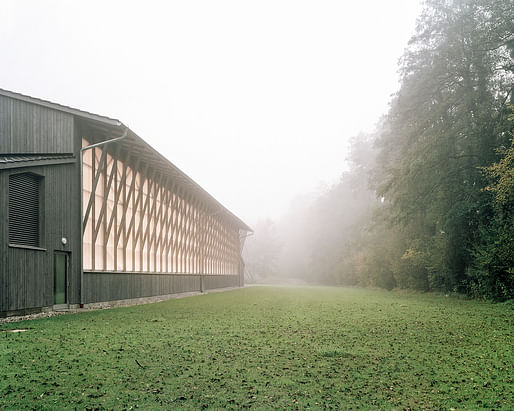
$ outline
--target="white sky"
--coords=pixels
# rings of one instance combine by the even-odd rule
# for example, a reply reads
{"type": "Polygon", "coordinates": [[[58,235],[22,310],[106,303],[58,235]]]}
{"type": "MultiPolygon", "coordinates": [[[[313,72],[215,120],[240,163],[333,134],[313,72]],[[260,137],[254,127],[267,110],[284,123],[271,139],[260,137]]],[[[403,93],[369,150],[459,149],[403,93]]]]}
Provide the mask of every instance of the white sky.
{"type": "Polygon", "coordinates": [[[317,1],[280,0],[188,1],[52,1],[0,0],[0,87],[119,119],[174,163],[249,225],[264,217],[276,218],[286,211],[295,196],[335,182],[344,169],[349,139],[360,131],[371,130],[381,114],[386,112],[390,96],[398,87],[397,62],[414,30],[416,17],[421,10],[419,0],[317,1]]]}

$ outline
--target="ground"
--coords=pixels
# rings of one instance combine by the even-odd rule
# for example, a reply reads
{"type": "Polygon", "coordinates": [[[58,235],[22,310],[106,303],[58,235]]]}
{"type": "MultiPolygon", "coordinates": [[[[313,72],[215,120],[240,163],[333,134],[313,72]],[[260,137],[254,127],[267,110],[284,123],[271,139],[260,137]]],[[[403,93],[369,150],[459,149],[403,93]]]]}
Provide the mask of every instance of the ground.
{"type": "Polygon", "coordinates": [[[412,409],[514,408],[513,375],[513,307],[511,303],[495,304],[437,296],[345,288],[315,287],[251,287],[243,289],[145,305],[87,312],[0,325],[0,409],[113,408],[277,408],[336,408],[412,409]]]}

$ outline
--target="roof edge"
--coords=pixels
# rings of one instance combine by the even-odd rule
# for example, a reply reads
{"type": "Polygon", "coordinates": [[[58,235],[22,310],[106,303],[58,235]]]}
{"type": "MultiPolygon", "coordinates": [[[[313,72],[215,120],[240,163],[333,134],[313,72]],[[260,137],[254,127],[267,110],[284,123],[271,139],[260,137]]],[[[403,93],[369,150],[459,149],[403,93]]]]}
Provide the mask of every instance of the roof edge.
{"type": "Polygon", "coordinates": [[[117,127],[123,125],[119,120],[96,114],[56,103],[15,92],[14,92],[0,88],[0,95],[34,104],[59,111],[64,112],[91,120],[96,121],[117,127]]]}
{"type": "Polygon", "coordinates": [[[220,207],[219,214],[226,214],[237,223],[240,229],[250,232],[254,231],[238,217],[222,204],[212,195],[199,184],[176,166],[167,158],[154,148],[147,142],[119,120],[96,114],[45,100],[0,88],[0,96],[3,96],[37,105],[59,111],[68,113],[86,120],[99,122],[115,128],[123,127],[130,131],[131,135],[138,139],[158,156],[163,161],[195,186],[202,192],[215,204],[220,207]]]}

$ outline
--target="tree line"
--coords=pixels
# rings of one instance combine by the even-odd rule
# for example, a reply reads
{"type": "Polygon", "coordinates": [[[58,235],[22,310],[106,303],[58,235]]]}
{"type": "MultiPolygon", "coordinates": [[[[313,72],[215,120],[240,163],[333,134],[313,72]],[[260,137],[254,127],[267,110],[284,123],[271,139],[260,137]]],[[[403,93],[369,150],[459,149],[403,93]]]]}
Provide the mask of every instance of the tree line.
{"type": "MultiPolygon", "coordinates": [[[[267,256],[257,271],[268,274],[300,277],[310,282],[465,293],[473,297],[503,300],[514,298],[514,1],[508,0],[428,0],[425,4],[416,29],[400,62],[401,84],[390,103],[390,107],[373,133],[360,135],[354,139],[349,160],[350,166],[338,183],[317,197],[299,203],[297,209],[273,226],[270,221],[256,227],[256,236],[267,256]]],[[[261,253],[255,243],[249,247],[250,268],[255,254],[261,253]]]]}

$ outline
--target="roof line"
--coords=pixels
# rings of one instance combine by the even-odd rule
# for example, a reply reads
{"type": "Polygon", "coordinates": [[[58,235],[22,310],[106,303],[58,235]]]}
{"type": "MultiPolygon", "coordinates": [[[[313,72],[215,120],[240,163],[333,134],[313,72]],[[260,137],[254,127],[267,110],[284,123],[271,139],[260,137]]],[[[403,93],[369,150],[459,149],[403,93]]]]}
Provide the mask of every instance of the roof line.
{"type": "Polygon", "coordinates": [[[0,95],[1,95],[19,100],[38,105],[48,108],[64,112],[91,120],[96,121],[107,124],[113,126],[121,126],[122,124],[119,120],[96,114],[67,106],[41,99],[19,93],[10,91],[0,88],[0,95]]]}
{"type": "Polygon", "coordinates": [[[0,95],[38,105],[59,111],[68,113],[81,118],[98,122],[115,127],[126,127],[135,138],[139,140],[153,152],[157,156],[170,167],[172,168],[186,180],[198,188],[202,192],[215,204],[219,206],[223,214],[227,215],[238,223],[239,227],[247,231],[254,231],[238,217],[224,206],[213,196],[199,184],[176,166],[169,160],[133,131],[119,120],[99,115],[78,109],[41,99],[15,92],[10,91],[0,88],[0,95]]]}
{"type": "Polygon", "coordinates": [[[75,158],[73,154],[69,153],[70,154],[22,154],[0,155],[0,169],[7,169],[31,167],[73,163],[75,162],[75,158]]]}

